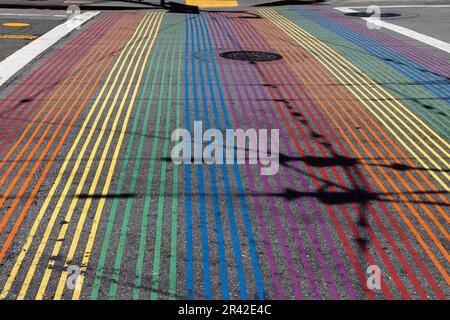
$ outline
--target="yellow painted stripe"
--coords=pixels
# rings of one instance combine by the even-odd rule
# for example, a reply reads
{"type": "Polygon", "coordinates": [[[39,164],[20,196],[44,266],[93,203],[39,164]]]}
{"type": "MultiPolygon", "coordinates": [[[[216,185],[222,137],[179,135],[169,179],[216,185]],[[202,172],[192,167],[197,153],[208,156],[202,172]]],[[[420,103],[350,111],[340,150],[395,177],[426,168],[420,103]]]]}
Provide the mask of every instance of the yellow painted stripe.
{"type": "MultiPolygon", "coordinates": [[[[138,84],[134,84],[133,80],[138,69],[142,69],[140,66],[144,50],[151,38],[147,34],[152,34],[155,28],[155,23],[162,14],[162,11],[152,15],[146,27],[144,32],[143,28],[138,38],[138,44],[130,60],[123,60],[128,63],[125,72],[117,89],[114,91],[114,85],[110,87],[110,90],[102,106],[108,106],[108,112],[103,123],[101,130],[93,147],[87,163],[84,168],[83,174],[76,190],[76,194],[81,194],[93,163],[96,158],[96,154],[105,133],[109,131],[109,135],[106,144],[103,149],[103,154],[97,167],[97,171],[89,191],[90,194],[94,193],[98,183],[103,166],[123,110],[129,91],[134,85],[137,90],[138,84]],[[125,87],[125,92],[115,116],[112,128],[108,128],[108,122],[114,110],[118,100],[125,87]],[[108,103],[111,92],[115,93],[112,103],[108,103]],[[128,75],[132,67],[134,67],[129,80],[128,75]],[[137,62],[134,60],[139,51],[137,62]]],[[[81,234],[90,204],[91,199],[87,198],[78,222],[69,252],[73,258],[81,234]]],[[[51,276],[54,263],[52,259],[48,264],[35,299],[41,299],[43,298],[51,276]]],[[[73,178],[75,177],[84,154],[95,131],[91,130],[90,134],[83,147],[82,151],[76,161],[77,165],[73,169],[69,179],[66,183],[66,187],[69,188],[73,185],[73,178]]],[[[71,202],[66,216],[65,221],[70,222],[78,201],[79,197],[74,197],[71,202]]],[[[58,256],[62,246],[62,242],[56,242],[51,256],[58,256]]],[[[62,227],[57,239],[65,238],[69,223],[65,223],[62,227]]],[[[132,108],[127,108],[127,114],[123,123],[125,125],[128,121],[132,108]]],[[[62,205],[65,201],[67,193],[63,192],[59,200],[62,205]]],[[[62,289],[59,285],[59,294],[62,294],[65,283],[62,283],[62,289]]],[[[120,135],[122,139],[126,128],[122,128],[120,135]]],[[[116,146],[120,149],[120,145],[116,146]]]]}
{"type": "Polygon", "coordinates": [[[3,23],[3,26],[10,27],[26,27],[31,25],[29,23],[15,22],[6,22],[8,23],[3,23]]]}
{"type": "Polygon", "coordinates": [[[392,126],[396,129],[424,156],[445,178],[448,182],[450,176],[424,149],[419,146],[417,142],[421,143],[439,160],[448,168],[450,166],[445,159],[450,157],[449,151],[449,145],[440,135],[435,132],[419,119],[420,125],[410,122],[413,126],[409,126],[397,116],[400,114],[407,118],[400,108],[417,118],[409,109],[396,99],[369,77],[356,67],[332,49],[321,42],[313,36],[305,32],[289,20],[280,15],[271,9],[261,9],[259,10],[278,25],[280,20],[285,25],[281,28],[292,28],[290,35],[299,43],[303,46],[305,41],[315,43],[315,47],[308,49],[319,52],[322,54],[318,59],[330,73],[338,79],[346,78],[345,83],[351,82],[353,86],[348,86],[348,90],[367,108],[423,167],[447,191],[449,191],[449,187],[434,170],[432,170],[414,150],[393,130],[392,126]],[[421,133],[425,136],[443,153],[444,157],[425,142],[417,132],[421,133]],[[445,145],[445,149],[436,143],[422,128],[426,129],[441,141],[445,145]],[[409,134],[394,121],[393,118],[398,120],[405,127],[409,134]],[[374,109],[365,102],[370,102],[374,109]],[[339,67],[335,62],[340,61],[339,67]],[[383,118],[379,115],[383,115],[387,122],[383,118]],[[360,83],[356,78],[361,79],[360,83]],[[327,50],[330,54],[326,54],[327,50]],[[357,92],[352,89],[355,88],[357,92]],[[366,80],[362,79],[363,76],[366,80]],[[379,96],[375,95],[376,92],[379,96]],[[386,110],[390,115],[385,112],[386,110]]]}
{"type": "MultiPolygon", "coordinates": [[[[260,12],[283,30],[296,42],[305,49],[313,53],[318,61],[337,79],[345,83],[349,83],[348,79],[344,76],[343,79],[330,70],[327,65],[328,63],[332,66],[339,60],[340,56],[336,53],[332,55],[333,61],[326,62],[320,58],[328,51],[332,51],[332,49],[328,47],[293,23],[277,14],[273,14],[273,10],[260,9],[260,12]],[[313,43],[317,44],[325,48],[325,52],[312,45],[313,43]],[[304,34],[304,37],[300,37],[299,34],[304,34]]],[[[448,283],[450,280],[448,274],[426,244],[422,237],[401,210],[399,207],[398,212],[410,229],[414,234],[419,242],[440,272],[448,283]]],[[[448,253],[442,245],[438,241],[437,245],[440,250],[449,262],[449,257],[448,253]]],[[[357,98],[362,103],[370,110],[370,107],[365,103],[364,99],[360,99],[358,95],[355,94],[351,88],[353,86],[348,86],[348,90],[352,92],[357,98]]],[[[375,174],[371,168],[367,167],[373,178],[375,174]]],[[[380,186],[384,192],[387,192],[381,184],[380,186]]],[[[365,150],[364,144],[360,146],[365,150]]],[[[339,65],[344,65],[342,61],[339,65]]],[[[341,76],[343,75],[339,72],[338,72],[341,76]]],[[[374,115],[378,118],[376,114],[374,115]]]]}
{"type": "MultiPolygon", "coordinates": [[[[95,128],[105,107],[104,103],[99,111],[96,109],[116,70],[119,66],[119,70],[110,88],[114,87],[125,64],[126,60],[130,54],[136,43],[136,38],[140,35],[139,31],[147,21],[144,19],[139,25],[136,31],[121,52],[116,62],[112,68],[100,92],[88,114],[66,158],[67,159],[71,158],[75,151],[81,138],[88,126],[90,120],[93,115],[98,114],[91,128],[95,128]],[[121,59],[125,54],[123,62],[121,59]]],[[[6,295],[29,249],[35,236],[41,220],[44,215],[70,161],[64,161],[62,166],[54,183],[40,210],[33,226],[15,265],[11,273],[12,281],[8,280],[9,285],[6,284],[2,292],[2,297],[6,295]]],[[[40,244],[37,250],[17,298],[24,299],[35,272],[40,259],[43,253],[53,227],[58,216],[59,210],[62,204],[58,202],[56,209],[51,216],[41,240],[40,244]]],[[[69,188],[65,188],[62,193],[67,193],[69,188]]],[[[111,94],[111,89],[109,94],[111,94]]]]}
{"type": "Polygon", "coordinates": [[[22,39],[33,40],[37,38],[38,38],[38,36],[30,35],[18,35],[9,34],[5,35],[0,35],[0,39],[22,39]]]}
{"type": "MultiPolygon", "coordinates": [[[[154,35],[150,37],[151,41],[148,47],[147,52],[136,83],[129,104],[123,125],[114,153],[105,183],[102,191],[102,195],[108,194],[108,192],[119,154],[131,112],[143,75],[145,69],[145,65],[148,59],[153,46],[161,24],[163,13],[158,18],[156,28],[152,28],[150,34],[154,35]]],[[[82,285],[84,281],[84,273],[87,267],[92,249],[94,244],[95,238],[105,203],[105,198],[101,197],[93,221],[84,254],[80,269],[81,273],[76,287],[73,293],[73,299],[79,299],[81,292],[82,285]]],[[[87,198],[81,214],[84,219],[80,219],[79,223],[76,229],[68,255],[66,259],[66,267],[73,258],[75,254],[85,217],[86,217],[91,203],[91,198],[87,198]]],[[[64,270],[61,276],[54,299],[61,299],[62,294],[67,280],[68,273],[64,270]]],[[[101,176],[104,161],[102,160],[98,168],[94,178],[94,182],[90,188],[89,193],[95,193],[96,185],[101,176]]],[[[111,134],[103,153],[100,159],[106,159],[112,136],[111,134]]],[[[122,110],[125,103],[123,99],[119,109],[122,110]]],[[[118,118],[115,119],[113,132],[117,124],[118,118]]],[[[124,96],[128,96],[129,86],[124,96]]],[[[132,77],[133,78],[136,71],[135,67],[132,77]]]]}
{"type": "MultiPolygon", "coordinates": [[[[16,262],[14,265],[0,294],[0,299],[4,299],[6,298],[19,270],[28,251],[36,234],[40,224],[43,218],[45,213],[45,209],[39,211],[39,213],[36,217],[33,224],[28,236],[19,254],[16,262]]],[[[65,85],[66,81],[61,85],[67,89],[71,86],[70,82],[65,85]]],[[[88,119],[95,110],[96,109],[92,109],[88,115],[88,119]]],[[[111,70],[111,74],[115,71],[115,65],[111,70]]],[[[73,81],[77,80],[77,76],[71,80],[73,81]]],[[[102,46],[109,46],[105,42],[102,46]]],[[[67,166],[67,163],[63,163],[63,167],[67,166]]],[[[78,69],[74,69],[73,73],[78,69]]],[[[95,56],[98,52],[96,50],[95,56]]],[[[82,73],[83,69],[80,68],[81,71],[82,73]]],[[[52,99],[48,100],[52,102],[52,99]]],[[[77,99],[75,99],[74,102],[75,103],[77,99]]],[[[87,122],[90,120],[86,120],[86,124],[87,122]]],[[[45,206],[49,205],[47,203],[45,206]]],[[[56,217],[51,218],[55,219],[56,217]]],[[[124,51],[126,47],[125,45],[124,51]]],[[[112,36],[115,37],[116,35],[112,36]]]]}
{"type": "MultiPolygon", "coordinates": [[[[364,73],[332,49],[324,45],[316,38],[309,34],[308,35],[309,38],[314,39],[314,42],[332,53],[333,57],[336,55],[344,64],[344,65],[349,67],[352,73],[346,72],[354,81],[355,79],[352,74],[364,82],[356,82],[355,85],[370,85],[380,90],[380,93],[387,95],[380,98],[386,99],[388,104],[392,106],[398,113],[394,112],[389,108],[385,108],[404,125],[409,128],[402,120],[398,118],[397,114],[402,114],[411,124],[415,125],[415,129],[422,134],[433,144],[448,157],[450,157],[449,149],[450,145],[447,140],[428,126],[420,119],[407,107],[401,103],[387,91],[383,87],[378,84],[365,73],[364,73]],[[420,124],[418,125],[412,122],[409,118],[393,105],[393,101],[409,115],[420,124]],[[436,139],[445,145],[445,148],[441,147],[435,140],[436,139]],[[423,131],[422,127],[426,129],[435,139],[431,137],[425,132],[423,131]]],[[[280,15],[277,15],[283,18],[283,20],[287,21],[296,26],[295,24],[280,15]]],[[[420,142],[424,142],[420,137],[416,135],[420,142]]],[[[435,152],[431,147],[430,151],[435,152]]],[[[375,90],[370,90],[367,92],[372,92],[375,90]]],[[[447,162],[444,163],[448,166],[447,162]]]]}
{"type": "Polygon", "coordinates": [[[186,0],[185,4],[188,5],[200,7],[236,7],[238,6],[238,2],[234,0],[186,0]]]}

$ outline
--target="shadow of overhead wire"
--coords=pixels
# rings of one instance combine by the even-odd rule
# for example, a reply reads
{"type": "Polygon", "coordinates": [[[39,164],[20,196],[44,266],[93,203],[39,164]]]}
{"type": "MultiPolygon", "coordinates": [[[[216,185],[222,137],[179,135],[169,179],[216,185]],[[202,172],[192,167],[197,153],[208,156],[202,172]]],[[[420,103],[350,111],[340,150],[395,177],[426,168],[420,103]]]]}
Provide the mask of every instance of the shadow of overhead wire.
{"type": "Polygon", "coordinates": [[[83,199],[105,199],[126,198],[124,199],[131,198],[135,198],[137,194],[133,193],[129,193],[109,194],[87,194],[83,193],[81,194],[75,195],[76,198],[83,199]]]}
{"type": "MultiPolygon", "coordinates": [[[[366,204],[372,201],[392,202],[401,203],[405,203],[405,201],[397,199],[391,200],[382,196],[392,196],[394,197],[400,195],[400,193],[382,193],[370,192],[359,189],[353,189],[346,191],[342,191],[333,192],[321,190],[310,192],[306,192],[295,190],[287,187],[283,192],[259,193],[246,193],[245,196],[254,197],[275,197],[282,198],[289,201],[293,201],[297,199],[306,198],[315,198],[324,204],[334,205],[354,203],[359,204],[366,204]]],[[[408,203],[415,203],[436,205],[449,207],[448,203],[439,202],[423,201],[408,200],[408,203]]],[[[416,192],[408,192],[402,193],[403,195],[422,194],[448,194],[448,192],[436,191],[420,191],[416,192]]]]}

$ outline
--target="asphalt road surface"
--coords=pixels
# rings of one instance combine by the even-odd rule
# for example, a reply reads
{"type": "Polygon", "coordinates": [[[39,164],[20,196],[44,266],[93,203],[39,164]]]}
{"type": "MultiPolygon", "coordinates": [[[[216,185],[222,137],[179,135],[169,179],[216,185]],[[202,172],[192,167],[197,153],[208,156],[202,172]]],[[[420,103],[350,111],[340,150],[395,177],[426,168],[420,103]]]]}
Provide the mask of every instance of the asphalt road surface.
{"type": "Polygon", "coordinates": [[[132,9],[122,2],[123,10],[97,7],[75,26],[63,7],[78,2],[54,1],[60,10],[0,8],[0,61],[0,76],[4,76],[0,91],[0,299],[447,299],[449,295],[449,188],[450,20],[450,1],[282,1],[186,0],[186,4],[201,7],[198,13],[185,7],[132,9]],[[228,147],[225,129],[241,129],[256,133],[252,143],[228,147]],[[186,151],[183,164],[173,163],[177,129],[185,129],[186,151]],[[196,145],[194,130],[201,122],[205,143],[196,145]],[[264,176],[268,156],[279,169],[264,176]],[[378,3],[379,17],[367,15],[367,6],[378,3]],[[244,164],[225,153],[245,151],[244,164]],[[212,156],[197,163],[191,162],[200,154],[212,156]],[[206,147],[214,137],[214,153],[206,147]]]}

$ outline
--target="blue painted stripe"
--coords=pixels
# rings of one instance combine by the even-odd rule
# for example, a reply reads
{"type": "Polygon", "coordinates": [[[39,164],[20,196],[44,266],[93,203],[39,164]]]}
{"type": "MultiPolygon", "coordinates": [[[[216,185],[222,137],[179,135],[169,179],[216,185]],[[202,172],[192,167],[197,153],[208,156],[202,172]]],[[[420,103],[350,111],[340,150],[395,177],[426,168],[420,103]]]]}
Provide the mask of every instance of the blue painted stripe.
{"type": "MultiPolygon", "coordinates": [[[[201,164],[197,166],[198,170],[199,192],[200,203],[199,204],[200,210],[201,236],[202,240],[203,256],[204,288],[205,296],[206,300],[211,298],[210,268],[209,253],[208,242],[207,225],[205,205],[205,196],[203,180],[203,169],[201,164]]],[[[195,109],[195,116],[196,120],[200,120],[198,108],[199,102],[196,87],[197,89],[197,83],[195,66],[195,62],[194,39],[192,39],[191,53],[191,57],[192,71],[191,70],[193,85],[193,97],[195,109]]],[[[193,35],[192,19],[190,19],[189,24],[191,35],[193,35]]]]}
{"type": "MultiPolygon", "coordinates": [[[[240,248],[240,244],[234,212],[228,175],[227,166],[224,162],[222,165],[222,173],[224,180],[226,198],[227,210],[229,217],[232,236],[235,260],[237,268],[240,292],[241,299],[247,299],[246,280],[242,260],[242,256],[240,248]]],[[[216,128],[220,128],[220,124],[216,101],[214,97],[214,90],[209,63],[206,63],[206,72],[209,85],[210,94],[213,98],[211,102],[213,108],[216,128]]],[[[207,27],[203,28],[204,18],[205,17],[201,16],[200,27],[205,53],[207,50],[205,42],[205,38],[204,29],[206,29],[209,37],[209,31],[207,27]]],[[[210,59],[214,61],[214,58],[210,59]]],[[[206,103],[204,107],[207,107],[206,103]]]]}
{"type": "MultiPolygon", "coordinates": [[[[194,281],[193,268],[192,251],[193,247],[192,232],[192,219],[191,194],[191,169],[190,164],[185,164],[186,172],[186,245],[186,273],[187,299],[194,299],[194,281]]],[[[188,18],[186,15],[185,22],[186,20],[185,35],[185,72],[185,92],[186,102],[185,106],[186,120],[186,129],[190,132],[190,123],[189,98],[189,65],[188,61],[189,43],[189,37],[187,25],[188,18]]]]}
{"type": "MultiPolygon", "coordinates": [[[[237,163],[234,161],[233,168],[237,183],[240,202],[243,214],[244,221],[249,247],[258,295],[259,299],[264,299],[264,286],[258,258],[256,251],[255,242],[244,194],[245,194],[237,163]]],[[[209,43],[209,50],[204,50],[210,54],[216,85],[217,85],[218,89],[220,103],[227,128],[231,128],[227,109],[225,103],[215,60],[210,33],[203,16],[201,16],[201,20],[205,27],[207,38],[205,42],[202,24],[201,25],[203,42],[206,49],[206,43],[209,43]]],[[[223,169],[227,193],[227,202],[229,206],[230,222],[232,224],[232,228],[236,228],[232,205],[231,195],[229,192],[229,186],[227,170],[224,164],[223,169]]],[[[235,248],[235,254],[241,257],[239,246],[239,239],[236,234],[233,234],[233,240],[235,248]]],[[[216,100],[212,98],[212,103],[216,117],[216,125],[219,129],[220,125],[218,118],[216,100]]],[[[241,291],[241,294],[242,299],[246,299],[247,295],[245,287],[240,287],[241,291]],[[242,296],[245,291],[245,296],[242,296]]],[[[208,74],[208,80],[211,85],[212,83],[208,63],[206,63],[208,74]]],[[[245,284],[245,279],[243,274],[239,276],[240,284],[245,284]]],[[[214,93],[212,85],[210,87],[212,97],[214,93]]],[[[242,267],[241,259],[239,259],[241,266],[242,267]]]]}
{"type": "Polygon", "coordinates": [[[446,102],[450,104],[450,81],[445,77],[436,74],[426,67],[379,43],[373,40],[368,37],[355,32],[317,14],[303,9],[302,12],[297,12],[315,22],[363,48],[368,52],[374,55],[395,69],[399,71],[446,102]],[[427,80],[431,83],[425,83],[424,80],[427,80]]]}
{"type": "MultiPolygon", "coordinates": [[[[214,165],[209,166],[210,171],[213,203],[216,225],[216,229],[219,253],[219,259],[221,274],[222,295],[224,299],[229,299],[228,280],[225,255],[224,243],[222,231],[222,226],[219,209],[218,196],[217,184],[214,165]]],[[[199,63],[199,74],[201,81],[202,100],[204,109],[204,118],[207,130],[212,127],[209,120],[208,103],[206,97],[206,90],[202,64],[202,60],[198,59],[199,63]]],[[[197,49],[201,53],[199,34],[197,19],[195,21],[195,30],[197,49]]],[[[225,189],[226,193],[230,193],[229,185],[225,182],[225,189]]],[[[239,270],[239,264],[238,267],[238,272],[241,276],[243,275],[242,264],[240,264],[241,270],[239,270]]],[[[232,234],[236,233],[236,227],[231,224],[232,234]]],[[[235,258],[236,263],[238,264],[240,260],[240,254],[238,259],[235,258]]],[[[199,112],[198,107],[196,104],[196,112],[199,112]]],[[[215,105],[214,99],[210,102],[215,105]]],[[[208,63],[203,64],[208,68],[208,63]]],[[[202,120],[199,115],[197,120],[202,120]]],[[[207,74],[209,79],[210,79],[208,71],[207,74]]],[[[212,92],[212,97],[214,96],[214,92],[212,92]]],[[[209,86],[211,90],[213,88],[209,86]]]]}

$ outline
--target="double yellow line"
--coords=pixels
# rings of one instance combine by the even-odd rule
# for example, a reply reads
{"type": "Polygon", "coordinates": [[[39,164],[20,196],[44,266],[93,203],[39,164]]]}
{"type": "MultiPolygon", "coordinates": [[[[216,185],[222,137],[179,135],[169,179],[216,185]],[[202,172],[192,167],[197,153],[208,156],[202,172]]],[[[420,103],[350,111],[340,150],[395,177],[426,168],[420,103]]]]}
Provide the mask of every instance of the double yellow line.
{"type": "MultiPolygon", "coordinates": [[[[130,91],[133,87],[134,89],[126,110],[115,148],[114,153],[102,193],[107,194],[132,109],[149,55],[152,48],[162,20],[163,12],[154,12],[146,15],[143,19],[119,56],[91,108],[74,142],[42,207],[8,279],[1,293],[0,298],[6,297],[29,249],[36,235],[39,224],[63,178],[70,162],[84,134],[93,115],[97,114],[95,119],[81,149],[77,154],[73,168],[48,223],[18,296],[18,299],[24,299],[35,274],[36,269],[44,251],[51,233],[83,158],[100,121],[104,110],[108,110],[83,172],[82,177],[77,187],[76,194],[81,193],[94,160],[98,158],[96,154],[106,130],[110,133],[102,152],[92,184],[89,190],[89,194],[94,193],[100,178],[106,158],[130,91]],[[107,128],[109,121],[124,87],[125,90],[111,128],[107,128]],[[99,110],[97,109],[106,90],[108,90],[99,110]],[[112,93],[116,93],[111,103],[109,101],[112,93]],[[117,68],[118,70],[113,81],[111,80],[117,68]],[[129,78],[130,69],[134,66],[129,78]],[[135,75],[140,70],[135,81],[135,75]],[[116,86],[120,79],[120,85],[116,86]]],[[[92,199],[88,197],[80,215],[65,264],[67,266],[74,256],[92,199]]],[[[104,198],[99,205],[93,222],[81,268],[84,273],[88,262],[104,203],[104,198]]],[[[35,299],[43,299],[51,275],[55,260],[51,260],[47,265],[45,272],[35,299]]],[[[62,225],[57,239],[64,239],[79,197],[74,197],[71,202],[65,218],[66,223],[62,225]]],[[[59,281],[55,299],[60,298],[64,289],[67,273],[63,272],[59,281]]],[[[56,241],[52,254],[52,258],[58,256],[62,245],[61,241],[56,241]]],[[[79,283],[72,295],[78,299],[83,278],[81,275],[79,283]]]]}

